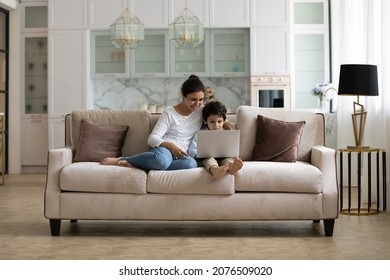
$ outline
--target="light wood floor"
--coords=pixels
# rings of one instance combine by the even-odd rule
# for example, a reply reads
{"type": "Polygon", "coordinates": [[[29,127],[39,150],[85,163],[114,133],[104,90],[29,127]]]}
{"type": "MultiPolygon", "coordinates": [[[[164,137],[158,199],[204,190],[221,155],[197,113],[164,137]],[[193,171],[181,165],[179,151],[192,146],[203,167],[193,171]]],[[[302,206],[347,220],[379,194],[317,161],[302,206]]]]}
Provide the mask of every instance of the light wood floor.
{"type": "Polygon", "coordinates": [[[27,175],[6,175],[6,186],[0,186],[0,259],[20,260],[45,259],[68,259],[72,260],[85,259],[91,260],[100,259],[160,259],[164,260],[189,259],[225,260],[230,259],[269,259],[273,260],[288,259],[304,260],[315,259],[349,259],[353,260],[364,259],[390,259],[390,213],[367,216],[353,216],[341,215],[335,222],[334,237],[324,237],[322,223],[316,225],[311,222],[162,222],[82,221],[72,225],[67,221],[62,222],[61,237],[51,237],[49,229],[49,224],[43,215],[43,196],[45,181],[45,176],[41,174],[31,174],[27,175]]]}

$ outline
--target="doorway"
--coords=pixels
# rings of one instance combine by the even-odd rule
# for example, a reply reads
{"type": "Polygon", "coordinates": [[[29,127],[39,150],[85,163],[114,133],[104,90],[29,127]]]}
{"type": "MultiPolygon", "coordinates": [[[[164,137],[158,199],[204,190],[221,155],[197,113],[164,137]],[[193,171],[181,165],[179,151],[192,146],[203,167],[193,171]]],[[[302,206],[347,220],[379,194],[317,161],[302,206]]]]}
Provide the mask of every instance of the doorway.
{"type": "Polygon", "coordinates": [[[0,8],[0,114],[0,119],[3,118],[3,120],[0,124],[0,154],[1,158],[0,165],[0,172],[4,175],[3,173],[8,173],[8,116],[9,82],[9,13],[7,10],[0,8]]]}

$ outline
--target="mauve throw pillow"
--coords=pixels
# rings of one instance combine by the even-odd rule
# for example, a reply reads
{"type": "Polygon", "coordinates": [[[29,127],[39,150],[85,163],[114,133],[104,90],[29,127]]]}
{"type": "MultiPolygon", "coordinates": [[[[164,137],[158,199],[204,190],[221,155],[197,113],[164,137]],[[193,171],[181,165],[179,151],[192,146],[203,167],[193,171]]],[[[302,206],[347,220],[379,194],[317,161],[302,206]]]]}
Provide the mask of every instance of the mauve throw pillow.
{"type": "Polygon", "coordinates": [[[126,136],[129,127],[126,125],[105,125],[93,122],[83,119],[81,122],[80,134],[74,160],[74,162],[83,162],[87,161],[92,162],[98,162],[107,157],[117,157],[121,156],[121,152],[126,136]]]}
{"type": "Polygon", "coordinates": [[[289,122],[277,120],[258,115],[257,118],[256,142],[252,154],[251,160],[256,161],[266,161],[289,162],[295,162],[298,154],[298,148],[305,123],[304,121],[294,122],[289,122]]]}

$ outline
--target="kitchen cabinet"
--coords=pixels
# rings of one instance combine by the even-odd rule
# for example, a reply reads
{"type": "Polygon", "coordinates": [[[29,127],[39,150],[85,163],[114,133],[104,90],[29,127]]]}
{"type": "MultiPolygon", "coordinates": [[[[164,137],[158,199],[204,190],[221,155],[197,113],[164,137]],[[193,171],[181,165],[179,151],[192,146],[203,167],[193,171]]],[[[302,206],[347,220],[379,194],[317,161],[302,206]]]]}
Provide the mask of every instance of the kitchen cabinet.
{"type": "Polygon", "coordinates": [[[47,106],[48,90],[47,86],[48,82],[48,66],[47,55],[48,51],[47,44],[47,33],[32,33],[23,35],[23,41],[22,45],[24,50],[24,68],[23,66],[24,73],[22,81],[24,92],[23,105],[23,115],[38,114],[47,114],[47,106]]]}
{"type": "Polygon", "coordinates": [[[88,24],[88,0],[50,0],[48,3],[49,10],[48,11],[48,26],[50,30],[59,29],[86,29],[88,24]]]}
{"type": "Polygon", "coordinates": [[[169,46],[168,35],[166,31],[162,30],[146,30],[144,36],[144,40],[139,47],[131,51],[131,55],[132,57],[130,65],[131,65],[131,77],[169,77],[169,46]]]}
{"type": "Polygon", "coordinates": [[[47,1],[37,1],[39,2],[24,3],[22,6],[22,14],[21,21],[22,19],[21,28],[22,32],[47,32],[48,10],[47,1]]]}
{"type": "Polygon", "coordinates": [[[289,37],[290,35],[288,27],[255,27],[251,29],[250,51],[251,59],[251,75],[253,76],[267,74],[289,74],[290,68],[290,41],[289,37]]]}
{"type": "Polygon", "coordinates": [[[114,78],[128,78],[130,74],[130,69],[128,61],[129,59],[129,50],[121,49],[114,47],[110,41],[110,35],[109,31],[92,31],[91,34],[91,68],[92,78],[101,78],[105,77],[114,78]]]}
{"type": "Polygon", "coordinates": [[[120,49],[116,48],[111,44],[109,31],[95,31],[91,33],[91,72],[93,78],[119,78],[142,77],[169,77],[169,49],[168,34],[166,30],[145,30],[144,40],[137,49],[131,50],[120,49]]]}
{"type": "Polygon", "coordinates": [[[48,120],[48,144],[50,149],[65,147],[65,117],[62,118],[52,118],[48,120]]]}
{"type": "Polygon", "coordinates": [[[149,28],[153,29],[158,28],[166,28],[168,25],[168,0],[131,0],[133,6],[132,9],[134,15],[140,19],[144,25],[145,28],[149,28]]]}
{"type": "MultiPolygon", "coordinates": [[[[195,0],[189,1],[187,0],[187,7],[193,14],[195,16],[199,19],[200,22],[202,22],[204,27],[207,28],[209,27],[209,0],[195,0]]],[[[169,23],[173,22],[176,17],[180,14],[181,14],[185,7],[185,4],[186,0],[169,0],[169,23]]]]}
{"type": "Polygon", "coordinates": [[[46,1],[23,3],[21,7],[22,14],[21,39],[22,66],[21,85],[22,92],[21,97],[22,104],[21,133],[21,163],[24,168],[29,167],[42,166],[46,165],[48,145],[48,125],[47,121],[48,97],[48,49],[47,26],[47,18],[48,14],[46,1]]]}
{"type": "Polygon", "coordinates": [[[49,118],[62,118],[68,113],[76,109],[87,108],[87,97],[88,93],[87,82],[88,73],[87,68],[87,63],[89,60],[87,56],[87,43],[89,39],[87,35],[87,31],[81,30],[56,30],[54,31],[49,31],[49,80],[48,103],[48,112],[49,118]]]}
{"type": "Polygon", "coordinates": [[[49,149],[64,146],[64,119],[65,115],[77,109],[85,109],[89,107],[90,93],[89,85],[87,81],[89,81],[89,66],[88,68],[89,59],[87,55],[88,44],[89,40],[88,31],[84,30],[49,30],[48,38],[49,48],[49,62],[48,113],[48,141],[49,149]]]}
{"type": "Polygon", "coordinates": [[[309,109],[318,108],[319,98],[312,93],[312,89],[318,84],[326,82],[331,82],[330,71],[330,49],[328,9],[328,0],[295,0],[293,3],[293,12],[292,10],[293,23],[291,33],[292,42],[291,46],[292,64],[292,76],[295,82],[294,86],[293,103],[295,108],[300,109],[309,109]]]}
{"type": "Polygon", "coordinates": [[[89,13],[89,28],[92,30],[108,30],[113,22],[122,14],[123,10],[123,0],[109,0],[111,1],[103,0],[89,0],[89,7],[88,5],[89,13]]]}
{"type": "Polygon", "coordinates": [[[209,76],[216,77],[249,77],[249,33],[248,29],[230,29],[228,30],[210,30],[211,75],[209,76]]]}
{"type": "Polygon", "coordinates": [[[22,141],[22,166],[42,166],[46,165],[47,161],[48,142],[48,125],[47,118],[43,115],[35,115],[30,118],[23,118],[22,121],[22,126],[21,124],[23,134],[22,141]]]}
{"type": "Polygon", "coordinates": [[[208,77],[210,73],[210,56],[209,37],[209,33],[206,29],[203,36],[205,36],[204,40],[198,47],[194,48],[176,48],[172,45],[170,46],[171,68],[170,66],[171,73],[171,77],[187,77],[194,74],[200,77],[208,77]]]}
{"type": "Polygon", "coordinates": [[[290,20],[289,6],[290,0],[271,0],[273,1],[265,0],[251,0],[251,27],[263,27],[267,26],[280,27],[286,27],[290,25],[289,18],[290,20]]]}
{"type": "Polygon", "coordinates": [[[234,27],[250,27],[250,5],[249,0],[210,0],[210,27],[219,27],[223,28],[234,27]]]}

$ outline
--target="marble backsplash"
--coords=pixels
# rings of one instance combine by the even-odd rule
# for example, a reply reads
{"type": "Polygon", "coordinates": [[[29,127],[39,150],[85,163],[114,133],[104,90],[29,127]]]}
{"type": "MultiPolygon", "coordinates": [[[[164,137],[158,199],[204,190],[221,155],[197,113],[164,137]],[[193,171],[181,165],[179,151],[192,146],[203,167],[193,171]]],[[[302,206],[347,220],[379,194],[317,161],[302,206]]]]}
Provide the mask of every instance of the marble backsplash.
{"type": "MultiPolygon", "coordinates": [[[[93,86],[94,92],[94,107],[97,109],[135,109],[148,107],[153,112],[161,111],[166,106],[171,106],[177,104],[181,99],[180,88],[185,79],[179,78],[136,78],[132,79],[108,79],[94,80],[93,86]]],[[[219,100],[225,104],[229,111],[234,112],[241,105],[250,105],[250,78],[201,78],[204,84],[214,89],[215,98],[219,100]]]]}

